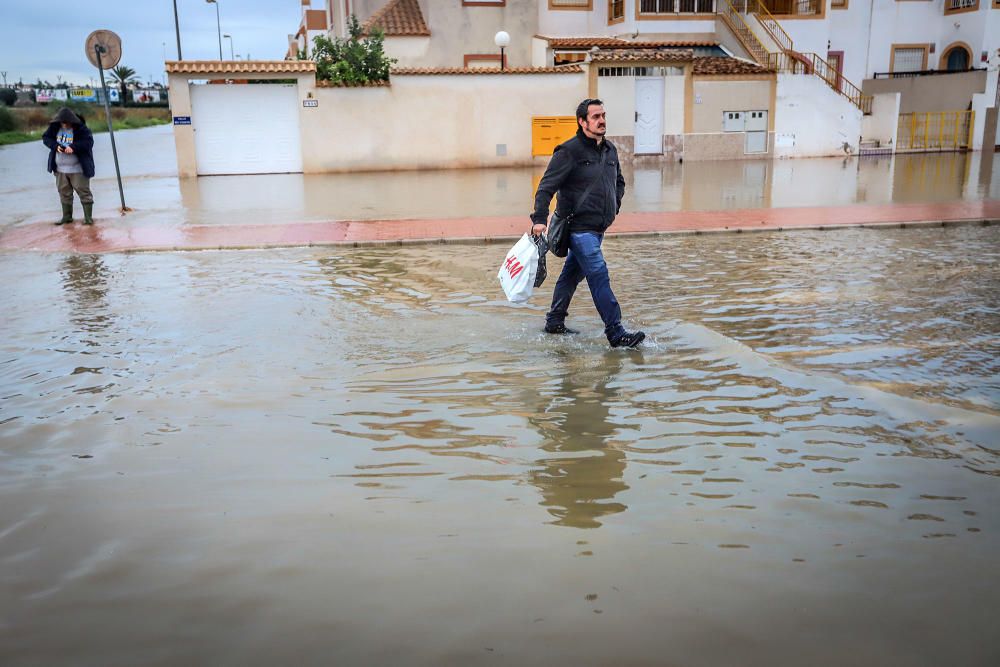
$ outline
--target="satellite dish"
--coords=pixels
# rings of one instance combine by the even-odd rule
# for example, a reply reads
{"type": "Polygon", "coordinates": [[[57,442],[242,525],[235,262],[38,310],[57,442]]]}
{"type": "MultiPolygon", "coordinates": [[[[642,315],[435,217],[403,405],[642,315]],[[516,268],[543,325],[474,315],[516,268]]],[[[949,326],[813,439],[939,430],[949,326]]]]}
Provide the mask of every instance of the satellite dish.
{"type": "Polygon", "coordinates": [[[115,67],[120,61],[122,53],[121,40],[117,34],[109,30],[96,30],[89,35],[86,41],[85,51],[90,62],[99,69],[110,69],[115,67]],[[97,53],[98,49],[100,53],[100,61],[97,53]]]}

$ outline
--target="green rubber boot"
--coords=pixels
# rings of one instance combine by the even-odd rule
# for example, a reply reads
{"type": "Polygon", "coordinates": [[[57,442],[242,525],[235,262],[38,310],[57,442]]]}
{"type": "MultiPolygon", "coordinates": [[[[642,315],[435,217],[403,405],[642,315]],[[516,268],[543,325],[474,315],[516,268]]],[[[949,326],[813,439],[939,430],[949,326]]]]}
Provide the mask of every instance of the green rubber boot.
{"type": "Polygon", "coordinates": [[[63,203],[62,208],[63,215],[61,219],[54,224],[61,225],[73,222],[73,204],[71,203],[67,204],[63,203]]]}
{"type": "Polygon", "coordinates": [[[94,223],[92,215],[93,209],[93,203],[84,203],[82,205],[84,213],[84,220],[83,224],[87,225],[91,225],[94,223]]]}

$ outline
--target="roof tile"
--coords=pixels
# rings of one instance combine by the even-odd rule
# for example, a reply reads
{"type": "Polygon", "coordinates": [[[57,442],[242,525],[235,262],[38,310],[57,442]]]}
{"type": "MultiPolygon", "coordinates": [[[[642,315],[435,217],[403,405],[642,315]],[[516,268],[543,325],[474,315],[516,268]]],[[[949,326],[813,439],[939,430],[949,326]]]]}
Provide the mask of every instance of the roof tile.
{"type": "Polygon", "coordinates": [[[591,62],[636,62],[640,61],[647,62],[691,62],[694,58],[693,51],[689,49],[667,49],[661,50],[639,49],[603,49],[592,53],[591,62]]]}
{"type": "Polygon", "coordinates": [[[422,15],[418,0],[390,0],[387,4],[371,16],[362,26],[363,33],[367,34],[377,27],[382,29],[386,36],[427,36],[431,34],[422,15]]]}
{"type": "Polygon", "coordinates": [[[233,74],[256,73],[312,73],[316,71],[316,62],[305,60],[289,60],[267,61],[262,60],[248,61],[239,60],[229,61],[205,61],[185,60],[183,61],[169,61],[165,63],[167,73],[190,74],[233,74]]]}
{"type": "Polygon", "coordinates": [[[640,49],[674,47],[710,47],[719,44],[714,40],[651,41],[635,41],[612,37],[539,37],[548,41],[550,48],[565,48],[588,49],[595,46],[602,48],[619,48],[640,49]]]}
{"type": "Polygon", "coordinates": [[[708,56],[694,58],[693,74],[702,76],[721,75],[762,74],[772,73],[773,70],[737,58],[708,56]]]}
{"type": "Polygon", "coordinates": [[[583,69],[578,65],[554,67],[508,67],[502,70],[496,67],[491,68],[429,67],[409,67],[395,68],[391,69],[391,75],[499,75],[524,74],[548,74],[581,73],[583,69]]]}

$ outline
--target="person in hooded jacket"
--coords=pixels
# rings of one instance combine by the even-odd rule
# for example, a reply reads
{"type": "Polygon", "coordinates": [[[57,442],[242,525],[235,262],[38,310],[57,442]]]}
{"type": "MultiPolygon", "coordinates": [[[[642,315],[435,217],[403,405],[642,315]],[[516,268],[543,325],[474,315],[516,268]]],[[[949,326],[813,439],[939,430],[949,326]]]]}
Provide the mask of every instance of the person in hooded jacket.
{"type": "Polygon", "coordinates": [[[95,165],[92,152],[94,143],[93,134],[87,126],[83,117],[79,116],[67,107],[63,107],[56,114],[42,138],[44,145],[49,148],[48,171],[54,173],[62,207],[62,218],[54,224],[61,225],[73,222],[73,193],[76,192],[82,204],[84,215],[84,224],[89,225],[93,224],[93,195],[90,188],[90,179],[95,175],[95,165]]]}
{"type": "Polygon", "coordinates": [[[605,232],[618,213],[625,190],[625,184],[615,146],[606,139],[606,116],[603,102],[598,99],[584,99],[576,110],[578,126],[576,136],[557,146],[536,191],[532,221],[532,234],[536,236],[546,232],[550,202],[558,191],[557,214],[569,220],[569,248],[563,268],[554,289],[551,307],[546,316],[545,332],[552,334],[574,334],[578,332],[564,325],[569,306],[578,284],[586,278],[595,305],[605,325],[605,334],[611,346],[634,348],[645,339],[643,331],[627,332],[621,323],[621,308],[611,288],[609,273],[601,248],[605,232]]]}

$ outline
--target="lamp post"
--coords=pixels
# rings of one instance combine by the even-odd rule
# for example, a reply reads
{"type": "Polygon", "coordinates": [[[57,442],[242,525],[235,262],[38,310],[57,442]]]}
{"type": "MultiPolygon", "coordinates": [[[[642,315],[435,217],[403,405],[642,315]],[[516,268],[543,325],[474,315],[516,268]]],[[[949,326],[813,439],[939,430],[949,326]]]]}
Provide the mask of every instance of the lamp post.
{"type": "Polygon", "coordinates": [[[175,27],[177,46],[178,60],[182,60],[181,45],[179,29],[179,23],[177,7],[177,1],[173,0],[173,4],[175,23],[175,27]]]}
{"type": "Polygon", "coordinates": [[[209,4],[214,4],[216,8],[217,18],[218,46],[219,44],[219,60],[222,61],[223,59],[222,48],[222,41],[221,24],[219,16],[219,5],[218,0],[204,0],[209,4]]]}
{"type": "Polygon", "coordinates": [[[510,35],[504,31],[498,31],[495,36],[495,44],[500,48],[501,56],[501,70],[505,70],[505,58],[504,51],[505,47],[509,45],[510,41],[510,35]]]}
{"type": "Polygon", "coordinates": [[[231,60],[235,60],[233,46],[233,41],[231,35],[227,34],[223,34],[223,39],[228,39],[230,44],[231,60]]]}

